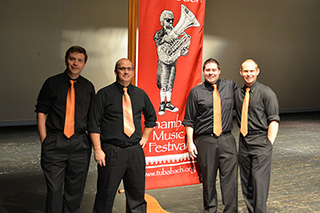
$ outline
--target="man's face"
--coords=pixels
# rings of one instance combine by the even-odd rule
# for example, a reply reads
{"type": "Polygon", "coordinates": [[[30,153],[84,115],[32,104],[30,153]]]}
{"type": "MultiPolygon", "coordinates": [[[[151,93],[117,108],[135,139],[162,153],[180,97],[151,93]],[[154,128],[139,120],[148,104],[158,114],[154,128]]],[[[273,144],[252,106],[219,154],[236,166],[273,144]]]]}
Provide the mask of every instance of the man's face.
{"type": "Polygon", "coordinates": [[[163,24],[163,26],[165,30],[167,33],[168,34],[172,31],[173,27],[173,23],[174,19],[172,18],[168,18],[170,17],[166,18],[165,17],[163,24]]]}
{"type": "Polygon", "coordinates": [[[117,76],[117,82],[124,86],[128,86],[131,82],[132,79],[134,75],[134,70],[130,61],[131,60],[125,59],[123,59],[119,61],[117,68],[115,71],[115,75],[117,76]]]}
{"type": "Polygon", "coordinates": [[[215,83],[219,78],[220,73],[221,71],[218,67],[216,63],[210,62],[206,64],[204,70],[203,69],[203,74],[205,79],[208,83],[215,84],[215,83]]]}
{"type": "Polygon", "coordinates": [[[257,77],[259,73],[259,69],[256,64],[252,61],[247,61],[242,64],[242,68],[240,70],[240,75],[242,76],[245,83],[247,87],[250,87],[257,79],[257,77]]]}
{"type": "Polygon", "coordinates": [[[68,57],[67,60],[66,64],[67,68],[67,72],[70,77],[74,79],[78,77],[85,66],[85,55],[82,53],[75,52],[71,52],[68,57]]]}

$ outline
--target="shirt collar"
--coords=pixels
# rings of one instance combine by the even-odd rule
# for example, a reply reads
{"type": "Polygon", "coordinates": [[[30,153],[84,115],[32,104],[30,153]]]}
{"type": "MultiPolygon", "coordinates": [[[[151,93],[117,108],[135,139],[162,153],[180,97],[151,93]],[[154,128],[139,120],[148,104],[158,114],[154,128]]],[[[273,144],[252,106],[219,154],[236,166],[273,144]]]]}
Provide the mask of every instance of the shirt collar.
{"type": "MultiPolygon", "coordinates": [[[[209,89],[213,90],[213,85],[210,83],[206,81],[204,81],[204,86],[209,89]]],[[[219,78],[215,83],[216,85],[217,83],[217,88],[219,88],[220,80],[219,78]]]]}
{"type": "MultiPolygon", "coordinates": [[[[248,88],[250,88],[250,92],[254,92],[254,91],[258,84],[258,81],[256,81],[248,88]]],[[[245,84],[242,88],[243,91],[245,91],[247,87],[245,84]]]]}
{"type": "MultiPolygon", "coordinates": [[[[119,83],[116,81],[115,80],[115,84],[119,90],[120,91],[123,93],[123,90],[124,86],[119,83]]],[[[130,84],[127,86],[128,90],[128,91],[132,91],[133,87],[133,86],[134,85],[130,84]]]]}
{"type": "Polygon", "coordinates": [[[67,73],[67,69],[66,71],[65,69],[63,79],[68,82],[71,80],[75,80],[77,83],[81,83],[82,81],[81,75],[78,75],[80,76],[76,79],[71,79],[67,73]]]}

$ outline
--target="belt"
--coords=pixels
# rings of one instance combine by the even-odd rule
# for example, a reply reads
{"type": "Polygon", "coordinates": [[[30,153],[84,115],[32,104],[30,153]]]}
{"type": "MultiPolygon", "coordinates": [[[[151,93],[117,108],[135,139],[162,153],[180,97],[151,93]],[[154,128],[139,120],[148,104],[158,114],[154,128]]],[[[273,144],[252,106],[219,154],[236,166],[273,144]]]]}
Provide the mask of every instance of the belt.
{"type": "Polygon", "coordinates": [[[223,132],[218,136],[217,136],[213,133],[209,133],[205,134],[207,133],[199,135],[200,136],[209,136],[217,138],[227,134],[230,134],[232,132],[230,131],[225,131],[227,132],[223,132]]]}
{"type": "Polygon", "coordinates": [[[248,131],[248,134],[246,135],[254,135],[261,134],[265,134],[268,132],[263,130],[259,130],[257,131],[248,131]]]}
{"type": "MultiPolygon", "coordinates": [[[[48,130],[48,134],[49,133],[57,135],[64,136],[64,133],[60,131],[50,130],[48,130]]],[[[86,131],[78,131],[74,133],[75,134],[70,137],[72,137],[84,134],[86,134],[86,131]]]]}
{"type": "Polygon", "coordinates": [[[137,142],[138,143],[126,143],[118,144],[106,142],[100,142],[103,144],[108,144],[116,147],[125,148],[123,149],[130,147],[132,147],[136,145],[141,145],[137,142]]]}

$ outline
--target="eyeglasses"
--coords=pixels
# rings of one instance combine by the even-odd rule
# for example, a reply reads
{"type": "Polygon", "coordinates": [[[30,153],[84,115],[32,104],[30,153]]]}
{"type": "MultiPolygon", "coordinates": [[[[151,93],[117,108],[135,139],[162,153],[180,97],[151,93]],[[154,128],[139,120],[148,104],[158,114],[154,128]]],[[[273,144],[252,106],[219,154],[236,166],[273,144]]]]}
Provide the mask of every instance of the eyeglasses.
{"type": "Polygon", "coordinates": [[[131,71],[134,69],[131,67],[118,67],[120,68],[116,68],[122,71],[129,70],[127,71],[131,71]]]}
{"type": "Polygon", "coordinates": [[[175,20],[173,19],[166,19],[165,18],[166,22],[170,23],[168,22],[173,22],[175,20]]]}

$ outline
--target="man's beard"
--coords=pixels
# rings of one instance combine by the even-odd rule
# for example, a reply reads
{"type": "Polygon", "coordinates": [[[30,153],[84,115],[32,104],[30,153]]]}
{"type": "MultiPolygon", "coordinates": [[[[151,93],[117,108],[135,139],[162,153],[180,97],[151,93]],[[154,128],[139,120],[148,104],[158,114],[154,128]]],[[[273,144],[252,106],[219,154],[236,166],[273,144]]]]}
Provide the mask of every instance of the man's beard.
{"type": "Polygon", "coordinates": [[[165,30],[168,34],[169,33],[173,30],[173,26],[169,26],[171,25],[167,26],[166,25],[165,30]]]}

